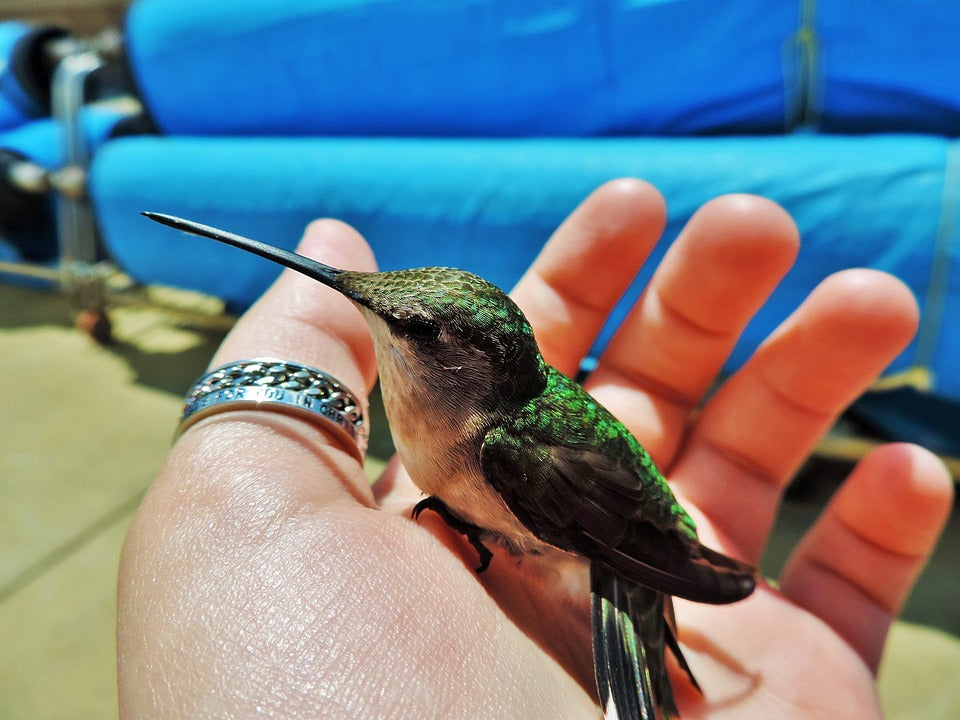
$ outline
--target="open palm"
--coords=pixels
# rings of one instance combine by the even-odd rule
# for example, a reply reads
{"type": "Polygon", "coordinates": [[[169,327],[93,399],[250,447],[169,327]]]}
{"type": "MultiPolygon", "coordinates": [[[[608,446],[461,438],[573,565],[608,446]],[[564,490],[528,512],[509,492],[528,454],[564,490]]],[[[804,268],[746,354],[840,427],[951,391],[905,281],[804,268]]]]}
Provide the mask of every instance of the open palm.
{"type": "MultiPolygon", "coordinates": [[[[267,412],[235,411],[203,420],[180,438],[138,513],[121,560],[118,636],[121,717],[221,716],[474,718],[598,717],[592,693],[588,597],[559,586],[550,569],[498,552],[489,570],[477,577],[473,549],[428,512],[415,524],[407,513],[418,494],[397,462],[370,488],[359,465],[335,438],[296,418],[267,412]]],[[[912,337],[917,323],[916,304],[902,283],[877,271],[853,270],[827,278],[736,375],[701,403],[740,332],[793,262],[798,244],[796,229],[781,208],[759,198],[731,195],[704,205],[670,249],[644,294],[604,354],[586,387],[633,431],[661,466],[707,544],[753,562],[760,556],[786,482],[839,412],[864,389],[912,337]]],[[[892,444],[865,457],[788,562],[778,590],[763,585],[747,600],[725,608],[677,602],[681,644],[705,692],[699,695],[674,674],[681,714],[685,717],[879,717],[874,676],[888,628],[940,533],[953,488],[939,460],[918,447],[892,444]]],[[[513,293],[533,325],[546,359],[568,373],[576,368],[606,317],[663,230],[665,211],[658,192],[641,181],[621,180],[600,187],[561,226],[513,293]]],[[[213,363],[269,355],[325,369],[358,393],[368,392],[375,379],[375,356],[362,319],[341,296],[288,271],[238,323],[213,363]]],[[[332,220],[311,225],[299,251],[335,266],[373,270],[371,252],[353,230],[332,220]]]]}

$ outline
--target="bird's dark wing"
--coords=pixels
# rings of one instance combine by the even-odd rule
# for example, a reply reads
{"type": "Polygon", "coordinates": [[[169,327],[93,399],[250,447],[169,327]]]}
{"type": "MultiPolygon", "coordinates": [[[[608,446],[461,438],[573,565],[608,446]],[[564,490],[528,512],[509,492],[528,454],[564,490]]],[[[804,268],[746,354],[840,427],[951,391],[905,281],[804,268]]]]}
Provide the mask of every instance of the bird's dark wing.
{"type": "Polygon", "coordinates": [[[602,564],[617,575],[662,592],[700,602],[721,603],[734,602],[750,594],[755,586],[755,569],[703,546],[697,539],[692,521],[675,499],[666,482],[641,446],[623,425],[577,385],[554,370],[551,391],[535,399],[487,433],[481,453],[481,465],[486,478],[520,521],[539,539],[602,564]]]}

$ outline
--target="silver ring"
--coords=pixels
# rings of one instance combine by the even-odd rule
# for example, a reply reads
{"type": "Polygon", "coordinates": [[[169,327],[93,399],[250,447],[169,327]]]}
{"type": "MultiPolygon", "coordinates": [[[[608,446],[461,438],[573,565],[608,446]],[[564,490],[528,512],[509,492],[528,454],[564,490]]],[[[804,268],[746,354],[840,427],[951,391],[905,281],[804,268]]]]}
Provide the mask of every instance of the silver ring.
{"type": "Polygon", "coordinates": [[[271,410],[300,417],[338,432],[351,442],[347,446],[355,446],[361,460],[366,450],[369,430],[363,409],[356,396],[335,378],[317,369],[299,363],[269,358],[257,358],[229,363],[214,369],[197,380],[188,392],[174,440],[201,419],[226,410],[243,409],[271,410]]]}

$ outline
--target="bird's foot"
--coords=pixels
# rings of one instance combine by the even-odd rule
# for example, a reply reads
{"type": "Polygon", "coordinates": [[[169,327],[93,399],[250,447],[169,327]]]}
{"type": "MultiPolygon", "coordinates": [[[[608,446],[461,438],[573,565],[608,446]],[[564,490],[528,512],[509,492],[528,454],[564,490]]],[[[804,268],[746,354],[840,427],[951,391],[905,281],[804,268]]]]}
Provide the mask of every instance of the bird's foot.
{"type": "Polygon", "coordinates": [[[452,529],[463,535],[478,552],[480,560],[480,566],[476,568],[476,573],[481,573],[487,569],[493,556],[492,552],[483,544],[481,537],[484,529],[461,519],[453,514],[442,500],[433,496],[429,496],[417,503],[412,510],[412,517],[416,520],[424,510],[433,510],[452,529]]]}

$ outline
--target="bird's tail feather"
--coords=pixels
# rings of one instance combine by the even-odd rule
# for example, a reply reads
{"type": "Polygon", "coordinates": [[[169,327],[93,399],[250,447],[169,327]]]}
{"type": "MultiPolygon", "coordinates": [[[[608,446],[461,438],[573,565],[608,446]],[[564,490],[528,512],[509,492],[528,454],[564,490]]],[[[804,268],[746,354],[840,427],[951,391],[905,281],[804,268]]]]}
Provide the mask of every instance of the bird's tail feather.
{"type": "Polygon", "coordinates": [[[604,568],[593,565],[591,569],[594,661],[598,689],[606,720],[659,720],[678,716],[665,661],[665,649],[669,646],[696,687],[695,681],[679,649],[672,624],[672,605],[670,598],[657,591],[622,580],[604,568]]]}

